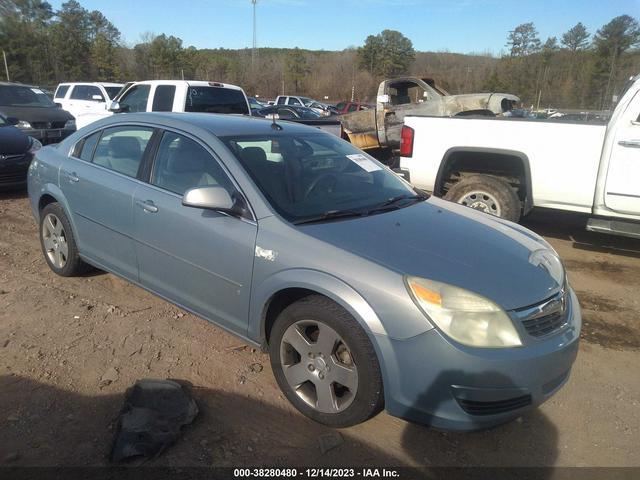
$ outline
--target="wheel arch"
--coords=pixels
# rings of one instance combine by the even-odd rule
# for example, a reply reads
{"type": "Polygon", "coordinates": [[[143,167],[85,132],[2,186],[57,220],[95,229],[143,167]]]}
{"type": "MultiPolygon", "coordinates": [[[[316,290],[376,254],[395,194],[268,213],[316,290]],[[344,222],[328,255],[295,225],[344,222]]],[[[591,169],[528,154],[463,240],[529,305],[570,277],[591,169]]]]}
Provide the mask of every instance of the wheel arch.
{"type": "MultiPolygon", "coordinates": [[[[440,164],[436,177],[434,187],[434,194],[437,196],[443,196],[443,191],[444,185],[456,162],[470,159],[479,154],[486,158],[490,158],[508,170],[514,166],[513,161],[518,162],[515,164],[521,171],[522,179],[524,186],[523,211],[523,215],[529,213],[533,207],[533,194],[531,172],[529,158],[522,152],[513,150],[478,147],[453,147],[446,151],[440,164]]],[[[491,174],[490,168],[481,168],[473,169],[473,173],[484,174],[491,174]]]]}
{"type": "Polygon", "coordinates": [[[69,222],[70,222],[77,246],[80,248],[80,239],[78,238],[76,225],[68,203],[64,194],[60,188],[53,184],[45,184],[41,190],[37,198],[37,219],[39,224],[41,217],[41,212],[46,206],[52,203],[58,203],[61,207],[66,215],[69,222]]]}
{"type": "Polygon", "coordinates": [[[252,294],[250,321],[248,334],[250,338],[257,339],[263,347],[267,346],[271,329],[279,313],[292,303],[309,295],[321,295],[326,297],[342,307],[351,314],[369,336],[376,334],[386,335],[386,331],[374,310],[362,296],[351,287],[339,279],[328,274],[314,270],[300,269],[291,269],[276,273],[265,280],[256,288],[252,294]]]}

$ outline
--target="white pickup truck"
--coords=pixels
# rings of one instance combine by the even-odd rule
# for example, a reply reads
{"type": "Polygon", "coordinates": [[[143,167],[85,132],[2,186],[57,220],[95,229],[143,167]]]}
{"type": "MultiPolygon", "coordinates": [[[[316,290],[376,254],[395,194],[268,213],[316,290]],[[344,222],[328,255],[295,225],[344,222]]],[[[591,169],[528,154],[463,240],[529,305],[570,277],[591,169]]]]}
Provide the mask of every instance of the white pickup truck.
{"type": "Polygon", "coordinates": [[[640,74],[629,81],[607,125],[498,118],[443,118],[423,116],[405,116],[401,139],[401,155],[399,172],[415,186],[445,198],[516,222],[536,206],[590,214],[587,230],[631,236],[640,238],[640,74]]]}
{"type": "Polygon", "coordinates": [[[246,94],[242,88],[234,85],[216,82],[198,81],[154,80],[127,83],[107,109],[92,116],[89,121],[95,121],[115,113],[152,112],[194,112],[240,114],[250,115],[250,109],[246,94]]]}

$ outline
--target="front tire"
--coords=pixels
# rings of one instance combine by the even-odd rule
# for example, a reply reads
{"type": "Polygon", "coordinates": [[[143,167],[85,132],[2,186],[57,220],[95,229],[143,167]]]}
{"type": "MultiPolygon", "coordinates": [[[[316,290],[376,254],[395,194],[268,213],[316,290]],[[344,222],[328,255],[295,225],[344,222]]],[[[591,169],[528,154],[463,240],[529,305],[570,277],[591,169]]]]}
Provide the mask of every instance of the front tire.
{"type": "Polygon", "coordinates": [[[500,178],[484,175],[473,175],[463,179],[451,187],[443,198],[507,220],[518,222],[521,216],[521,203],[515,190],[504,180],[500,178]]]}
{"type": "Polygon", "coordinates": [[[324,425],[340,428],[356,425],[374,416],[381,411],[384,405],[383,384],[377,357],[369,339],[358,323],[348,312],[328,298],[318,295],[311,295],[292,304],[281,313],[273,326],[269,347],[271,366],[279,386],[289,401],[304,415],[324,425]]]}
{"type": "Polygon", "coordinates": [[[54,202],[46,206],[40,213],[40,241],[43,254],[48,265],[57,275],[68,277],[86,273],[90,268],[86,263],[81,260],[69,220],[63,209],[59,204],[54,202]]]}

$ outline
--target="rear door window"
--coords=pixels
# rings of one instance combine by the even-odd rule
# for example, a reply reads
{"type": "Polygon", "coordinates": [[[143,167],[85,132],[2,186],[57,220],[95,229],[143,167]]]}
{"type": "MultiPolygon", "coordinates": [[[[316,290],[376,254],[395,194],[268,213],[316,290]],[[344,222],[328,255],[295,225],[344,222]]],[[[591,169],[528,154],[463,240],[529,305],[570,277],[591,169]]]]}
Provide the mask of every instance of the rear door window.
{"type": "Polygon", "coordinates": [[[286,103],[287,97],[279,97],[277,100],[277,105],[284,105],[286,103]]]}
{"type": "Polygon", "coordinates": [[[169,112],[173,110],[173,105],[176,89],[175,85],[158,85],[155,91],[153,100],[152,111],[169,112]]]}
{"type": "Polygon", "coordinates": [[[73,88],[70,95],[70,99],[79,100],[86,100],[87,98],[87,86],[83,85],[77,85],[73,87],[73,88]]]}
{"type": "Polygon", "coordinates": [[[124,126],[105,129],[103,134],[95,149],[95,153],[93,157],[93,163],[125,175],[136,178],[144,152],[153,133],[153,129],[151,128],[132,126],[124,126]]]}
{"type": "Polygon", "coordinates": [[[81,149],[79,153],[79,158],[86,161],[91,162],[93,155],[95,149],[99,139],[102,132],[99,131],[85,138],[81,149]]]}
{"type": "Polygon", "coordinates": [[[103,95],[101,91],[97,86],[93,86],[89,85],[90,86],[86,86],[86,96],[85,100],[94,101],[100,101],[104,102],[105,100],[103,95]],[[96,98],[93,97],[96,96],[96,98]]]}
{"type": "Polygon", "coordinates": [[[186,112],[220,113],[225,114],[249,114],[249,110],[244,93],[240,90],[219,87],[201,86],[193,86],[188,88],[185,109],[186,112]]]}
{"type": "Polygon", "coordinates": [[[130,88],[122,97],[119,102],[122,111],[127,112],[145,112],[147,107],[147,103],[150,91],[150,85],[146,84],[141,85],[136,85],[130,88]]]}

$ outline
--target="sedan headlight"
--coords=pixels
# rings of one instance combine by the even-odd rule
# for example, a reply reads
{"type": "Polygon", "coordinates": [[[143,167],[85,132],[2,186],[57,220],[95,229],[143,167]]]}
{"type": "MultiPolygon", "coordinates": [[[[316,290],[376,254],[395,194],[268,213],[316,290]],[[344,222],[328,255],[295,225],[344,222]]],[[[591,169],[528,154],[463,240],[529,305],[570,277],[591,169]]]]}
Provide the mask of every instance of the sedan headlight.
{"type": "Polygon", "coordinates": [[[408,290],[416,303],[441,331],[454,340],[462,344],[475,347],[492,348],[499,348],[521,346],[522,342],[510,318],[502,308],[489,300],[475,293],[447,284],[416,277],[406,277],[408,290]]]}
{"type": "Polygon", "coordinates": [[[32,137],[30,137],[31,143],[30,147],[28,151],[29,153],[34,154],[39,150],[43,147],[42,146],[41,142],[36,139],[32,137]]]}
{"type": "Polygon", "coordinates": [[[24,129],[31,129],[33,128],[31,124],[30,123],[26,121],[21,120],[15,125],[17,128],[24,129]]]}
{"type": "Polygon", "coordinates": [[[65,124],[64,128],[67,129],[76,129],[76,123],[75,119],[71,119],[73,120],[68,120],[65,124]]]}

